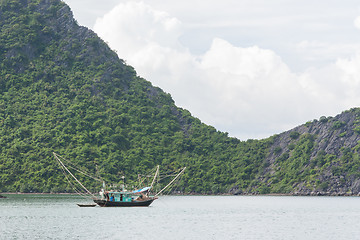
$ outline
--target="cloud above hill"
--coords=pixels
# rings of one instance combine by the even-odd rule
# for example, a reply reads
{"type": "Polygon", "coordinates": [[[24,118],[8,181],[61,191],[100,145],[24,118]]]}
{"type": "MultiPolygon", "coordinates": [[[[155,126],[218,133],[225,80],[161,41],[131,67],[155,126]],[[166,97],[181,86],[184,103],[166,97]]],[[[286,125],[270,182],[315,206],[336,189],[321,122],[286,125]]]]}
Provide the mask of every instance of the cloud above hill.
{"type": "MultiPolygon", "coordinates": [[[[360,89],[360,54],[339,58],[335,61],[320,68],[310,68],[299,73],[292,72],[288,66],[275,51],[257,46],[244,47],[235,46],[225,39],[214,37],[210,47],[202,55],[194,54],[181,43],[180,39],[183,33],[183,25],[180,20],[166,12],[157,10],[142,2],[126,2],[118,5],[102,17],[97,19],[94,29],[128,64],[134,66],[139,75],[150,81],[172,95],[177,105],[191,111],[194,116],[198,117],[204,122],[241,139],[267,137],[275,133],[281,132],[318,117],[322,113],[339,113],[343,110],[358,105],[360,99],[356,94],[360,89]]],[[[298,45],[299,49],[314,48],[314,45],[305,40],[298,45]]],[[[353,23],[358,27],[358,19],[353,23]]],[[[355,47],[346,45],[347,48],[355,47]]]]}

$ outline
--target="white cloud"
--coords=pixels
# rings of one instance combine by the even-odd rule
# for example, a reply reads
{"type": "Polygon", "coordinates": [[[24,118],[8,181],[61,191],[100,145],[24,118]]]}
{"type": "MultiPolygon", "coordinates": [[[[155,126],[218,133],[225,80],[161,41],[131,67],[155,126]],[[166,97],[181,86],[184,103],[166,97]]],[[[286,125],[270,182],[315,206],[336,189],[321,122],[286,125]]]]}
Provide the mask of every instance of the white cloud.
{"type": "Polygon", "coordinates": [[[359,96],[360,88],[360,53],[359,51],[356,55],[350,58],[346,59],[339,59],[336,63],[337,68],[341,71],[342,75],[340,77],[341,82],[344,87],[345,85],[345,89],[343,86],[343,90],[346,96],[345,97],[344,101],[347,101],[347,104],[352,104],[350,103],[357,104],[357,106],[359,106],[360,100],[360,94],[359,96]]]}
{"type": "Polygon", "coordinates": [[[181,25],[180,21],[164,12],[154,10],[149,6],[141,2],[129,2],[119,4],[103,17],[97,19],[94,30],[98,32],[114,47],[125,52],[124,54],[138,50],[139,46],[147,46],[155,43],[164,47],[176,48],[179,47],[177,40],[181,33],[181,25]]]}
{"type": "Polygon", "coordinates": [[[314,63],[321,61],[332,61],[340,57],[345,57],[350,55],[354,53],[354,51],[360,51],[360,44],[354,44],[336,43],[336,44],[323,41],[318,41],[314,40],[312,41],[304,40],[297,44],[296,44],[295,48],[299,56],[301,56],[304,60],[309,61],[314,63]]]}
{"type": "Polygon", "coordinates": [[[359,29],[360,29],[360,16],[359,16],[355,18],[354,22],[354,26],[359,29]]]}
{"type": "MultiPolygon", "coordinates": [[[[356,55],[352,58],[341,58],[336,63],[327,65],[321,68],[307,70],[297,74],[293,73],[280,57],[274,51],[256,46],[243,48],[235,46],[220,38],[214,38],[209,49],[204,54],[197,56],[193,54],[178,41],[183,32],[183,26],[181,22],[164,11],[158,11],[143,3],[133,2],[119,4],[101,18],[97,19],[94,29],[118,54],[137,70],[140,75],[171,94],[178,105],[187,109],[206,123],[241,139],[266,137],[289,129],[312,119],[329,113],[336,114],[359,103],[359,99],[356,95],[359,89],[360,55],[356,55]]],[[[297,47],[305,49],[313,48],[325,50],[324,45],[304,42],[297,47]]]]}

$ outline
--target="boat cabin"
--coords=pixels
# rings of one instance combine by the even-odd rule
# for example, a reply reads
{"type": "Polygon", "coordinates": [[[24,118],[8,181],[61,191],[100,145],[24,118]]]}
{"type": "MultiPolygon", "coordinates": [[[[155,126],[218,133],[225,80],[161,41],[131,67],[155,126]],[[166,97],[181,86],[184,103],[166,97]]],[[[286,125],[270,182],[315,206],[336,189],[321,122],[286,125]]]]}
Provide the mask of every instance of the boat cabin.
{"type": "Polygon", "coordinates": [[[117,202],[130,202],[134,200],[134,196],[130,193],[132,192],[116,192],[110,191],[109,193],[108,191],[106,198],[108,201],[117,202]]]}

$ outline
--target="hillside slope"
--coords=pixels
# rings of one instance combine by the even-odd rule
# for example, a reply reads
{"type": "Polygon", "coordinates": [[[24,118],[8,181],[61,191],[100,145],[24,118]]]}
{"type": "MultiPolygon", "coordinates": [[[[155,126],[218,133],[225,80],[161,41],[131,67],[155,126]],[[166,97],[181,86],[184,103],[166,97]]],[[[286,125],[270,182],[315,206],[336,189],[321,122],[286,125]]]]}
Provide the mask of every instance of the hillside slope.
{"type": "MultiPolygon", "coordinates": [[[[262,160],[265,151],[256,146],[264,144],[257,142],[245,144],[202,123],[188,112],[175,106],[171,96],[138,76],[133,68],[127,65],[100,39],[89,29],[79,26],[73,18],[70,8],[58,0],[1,0],[0,5],[0,131],[0,191],[45,192],[71,191],[51,154],[54,151],[104,179],[108,182],[119,183],[124,174],[129,184],[134,184],[138,173],[143,173],[159,164],[169,170],[184,166],[189,167],[178,189],[185,192],[210,193],[227,192],[236,181],[236,176],[245,166],[252,171],[242,185],[249,184],[253,173],[257,168],[258,162],[248,164],[242,160],[241,152],[253,151],[250,155],[262,160]]],[[[84,178],[83,182],[95,191],[98,185],[84,178]]]]}
{"type": "MultiPolygon", "coordinates": [[[[174,190],[186,193],[203,193],[210,194],[229,193],[240,194],[277,193],[322,194],[358,194],[359,189],[358,126],[358,108],[348,111],[334,118],[325,118],[298,127],[290,131],[262,140],[240,141],[202,123],[187,111],[176,106],[170,95],[138,76],[133,68],[125,64],[94,32],[77,24],[69,7],[59,0],[0,0],[0,192],[58,192],[73,191],[64,178],[51,152],[56,152],[86,170],[110,183],[119,184],[123,175],[130,186],[136,184],[138,173],[144,173],[160,164],[165,171],[187,166],[187,170],[174,190]]],[[[80,176],[81,181],[93,191],[97,191],[100,184],[80,176]]]]}
{"type": "Polygon", "coordinates": [[[303,195],[351,195],[360,193],[360,160],[359,156],[360,142],[360,108],[355,108],[344,112],[334,117],[322,117],[318,120],[312,121],[288,131],[272,137],[272,145],[266,158],[266,162],[267,167],[256,177],[259,182],[258,192],[268,193],[289,193],[303,195]]]}

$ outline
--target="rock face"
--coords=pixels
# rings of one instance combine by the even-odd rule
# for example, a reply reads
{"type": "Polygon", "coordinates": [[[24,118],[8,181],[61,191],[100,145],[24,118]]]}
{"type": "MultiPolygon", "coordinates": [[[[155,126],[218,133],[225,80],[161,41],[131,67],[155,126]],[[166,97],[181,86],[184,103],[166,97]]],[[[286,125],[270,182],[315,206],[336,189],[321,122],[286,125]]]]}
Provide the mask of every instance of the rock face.
{"type": "Polygon", "coordinates": [[[267,176],[260,180],[270,186],[275,181],[282,181],[286,174],[283,176],[276,174],[281,170],[287,170],[300,176],[297,181],[289,184],[292,189],[289,193],[299,195],[357,195],[360,191],[359,147],[360,135],[360,109],[352,109],[334,117],[322,117],[318,120],[315,120],[273,137],[273,142],[266,160],[268,166],[261,174],[267,176]]]}
{"type": "Polygon", "coordinates": [[[295,137],[291,137],[291,133],[308,134],[315,136],[315,145],[311,157],[315,157],[321,150],[328,154],[333,154],[337,156],[341,156],[341,148],[351,148],[355,147],[360,139],[360,136],[358,132],[354,130],[359,124],[357,109],[354,109],[340,114],[333,118],[328,118],[322,117],[319,121],[315,120],[313,122],[302,125],[295,128],[289,131],[280,134],[277,140],[278,142],[274,144],[274,147],[278,146],[283,147],[286,149],[289,144],[295,137]]]}

